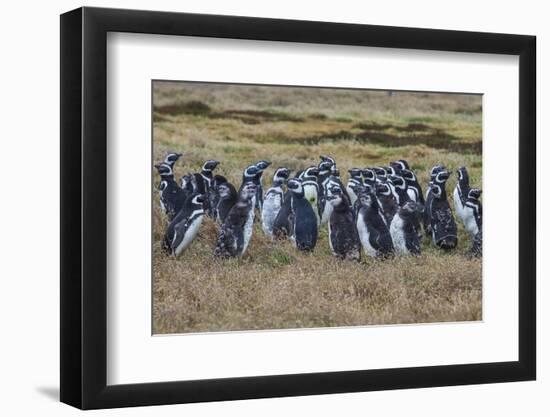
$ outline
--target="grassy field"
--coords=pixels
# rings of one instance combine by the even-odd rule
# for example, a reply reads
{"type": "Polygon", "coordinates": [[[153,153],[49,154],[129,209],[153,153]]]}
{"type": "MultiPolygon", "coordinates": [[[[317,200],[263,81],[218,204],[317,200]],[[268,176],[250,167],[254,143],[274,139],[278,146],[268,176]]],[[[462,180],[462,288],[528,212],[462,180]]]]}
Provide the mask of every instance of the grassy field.
{"type": "MultiPolygon", "coordinates": [[[[456,182],[455,170],[462,165],[468,166],[472,185],[481,187],[482,141],[481,96],[395,92],[392,96],[382,91],[294,88],[188,83],[155,82],[153,93],[154,112],[153,145],[155,162],[161,160],[168,151],[185,152],[175,167],[176,179],[188,172],[198,172],[205,159],[221,160],[217,171],[239,187],[243,167],[263,158],[274,163],[264,174],[264,184],[270,186],[273,170],[282,165],[294,170],[318,163],[320,153],[335,157],[345,181],[348,168],[386,164],[395,159],[406,159],[417,174],[425,192],[430,167],[441,162],[453,173],[446,189],[450,198],[456,182]]],[[[363,258],[360,263],[338,260],[331,255],[325,226],[320,231],[320,238],[313,254],[300,253],[288,242],[272,241],[264,236],[259,223],[255,227],[250,247],[243,258],[225,260],[213,258],[218,226],[206,217],[198,237],[178,259],[164,255],[160,245],[167,221],[159,208],[157,191],[153,189],[153,330],[155,334],[213,331],[481,320],[482,261],[465,256],[471,242],[459,223],[459,247],[451,253],[444,253],[425,241],[422,256],[380,261],[363,258]]]]}

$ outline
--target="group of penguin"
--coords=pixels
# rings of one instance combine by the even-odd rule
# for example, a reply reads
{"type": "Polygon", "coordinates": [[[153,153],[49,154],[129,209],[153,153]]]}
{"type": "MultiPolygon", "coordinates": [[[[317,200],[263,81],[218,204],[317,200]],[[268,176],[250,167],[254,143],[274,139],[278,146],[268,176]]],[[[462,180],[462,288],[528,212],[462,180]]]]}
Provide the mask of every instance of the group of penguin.
{"type": "MultiPolygon", "coordinates": [[[[442,164],[431,168],[428,189],[424,194],[415,174],[405,160],[398,160],[382,167],[348,169],[349,177],[345,186],[342,181],[335,160],[329,156],[320,156],[320,163],[299,171],[291,178],[291,170],[285,167],[276,168],[271,185],[264,194],[263,173],[272,163],[262,160],[245,168],[238,189],[223,176],[213,174],[220,162],[215,160],[205,161],[199,173],[183,175],[178,184],[174,175],[174,165],[183,154],[168,153],[163,162],[154,165],[160,177],[159,187],[160,204],[169,221],[162,244],[164,251],[179,256],[195,238],[205,215],[212,217],[219,225],[214,255],[221,257],[239,257],[245,254],[251,239],[255,217],[260,215],[263,232],[274,239],[290,239],[299,251],[312,251],[317,244],[319,229],[326,224],[332,253],[337,258],[359,260],[362,252],[369,257],[386,258],[395,255],[420,255],[422,235],[428,236],[436,247],[446,250],[456,248],[458,240],[457,227],[447,198],[446,183],[451,175],[442,164]]],[[[482,220],[481,189],[470,187],[468,172],[464,166],[457,170],[458,180],[453,195],[455,211],[471,238],[470,256],[482,256],[482,220]]]]}

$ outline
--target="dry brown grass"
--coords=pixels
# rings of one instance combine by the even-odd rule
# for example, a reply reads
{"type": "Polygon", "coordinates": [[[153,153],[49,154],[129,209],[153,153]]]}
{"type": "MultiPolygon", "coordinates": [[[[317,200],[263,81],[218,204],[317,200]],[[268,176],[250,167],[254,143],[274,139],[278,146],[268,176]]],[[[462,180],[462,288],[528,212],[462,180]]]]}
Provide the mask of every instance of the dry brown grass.
{"type": "MultiPolygon", "coordinates": [[[[154,333],[172,333],[256,329],[264,329],[481,320],[481,260],[466,257],[469,240],[459,224],[459,247],[450,255],[437,250],[426,241],[420,258],[397,258],[387,261],[364,259],[359,263],[337,260],[330,253],[325,227],[321,230],[319,243],[312,254],[299,253],[289,242],[274,242],[264,236],[257,223],[249,249],[242,259],[219,260],[212,256],[218,228],[210,219],[205,219],[198,237],[178,259],[166,256],[160,249],[160,242],[166,223],[154,192],[153,247],[153,321],[154,333]]],[[[386,163],[397,158],[409,159],[425,188],[429,167],[442,162],[453,170],[462,164],[470,167],[473,185],[481,185],[481,99],[477,96],[399,93],[392,97],[384,92],[168,83],[156,83],[154,91],[154,158],[159,161],[168,150],[180,150],[186,154],[176,165],[177,176],[199,169],[201,162],[212,157],[222,161],[218,171],[239,185],[243,166],[262,158],[273,160],[273,168],[284,165],[295,170],[317,162],[320,153],[334,155],[344,175],[346,168],[386,163]]],[[[273,170],[269,169],[264,176],[268,184],[273,170]]],[[[455,182],[452,177],[447,191],[452,192],[455,182]]]]}

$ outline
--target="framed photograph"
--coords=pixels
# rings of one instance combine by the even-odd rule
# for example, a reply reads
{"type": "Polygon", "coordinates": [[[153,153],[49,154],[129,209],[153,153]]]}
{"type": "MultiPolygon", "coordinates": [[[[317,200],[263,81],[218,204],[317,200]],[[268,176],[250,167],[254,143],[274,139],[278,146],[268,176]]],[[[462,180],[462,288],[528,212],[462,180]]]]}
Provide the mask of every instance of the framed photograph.
{"type": "Polygon", "coordinates": [[[530,36],[226,16],[91,8],[81,8],[61,15],[61,402],[88,409],[534,380],[536,375],[535,37],[530,36]]]}

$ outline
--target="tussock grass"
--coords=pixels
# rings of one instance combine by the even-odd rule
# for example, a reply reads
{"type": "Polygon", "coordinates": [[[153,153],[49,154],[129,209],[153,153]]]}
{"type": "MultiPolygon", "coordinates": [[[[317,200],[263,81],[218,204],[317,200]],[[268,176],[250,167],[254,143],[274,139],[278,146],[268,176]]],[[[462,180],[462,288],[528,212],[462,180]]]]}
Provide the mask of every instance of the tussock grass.
{"type": "MultiPolygon", "coordinates": [[[[363,257],[361,262],[341,261],[330,254],[326,228],[321,229],[317,246],[312,254],[298,252],[289,242],[273,241],[264,236],[260,226],[256,224],[249,249],[242,259],[220,260],[212,256],[217,234],[217,224],[205,218],[198,237],[178,259],[167,256],[159,249],[166,221],[158,206],[156,193],[153,189],[154,208],[153,215],[153,333],[171,333],[215,331],[481,320],[482,261],[465,256],[471,242],[459,223],[459,248],[446,254],[425,240],[421,257],[376,261],[363,257]]],[[[264,158],[274,162],[264,175],[264,182],[268,187],[274,169],[283,165],[295,170],[317,163],[320,153],[335,156],[344,179],[348,168],[384,164],[403,157],[411,163],[425,190],[430,168],[438,162],[453,170],[465,164],[469,169],[473,186],[481,186],[481,100],[480,96],[397,92],[393,97],[381,91],[314,89],[157,82],[154,87],[154,159],[159,160],[170,150],[184,151],[184,155],[176,165],[176,176],[197,171],[204,160],[212,158],[222,161],[218,171],[239,186],[244,166],[264,158]]],[[[448,183],[449,198],[456,181],[454,174],[448,183]]]]}

